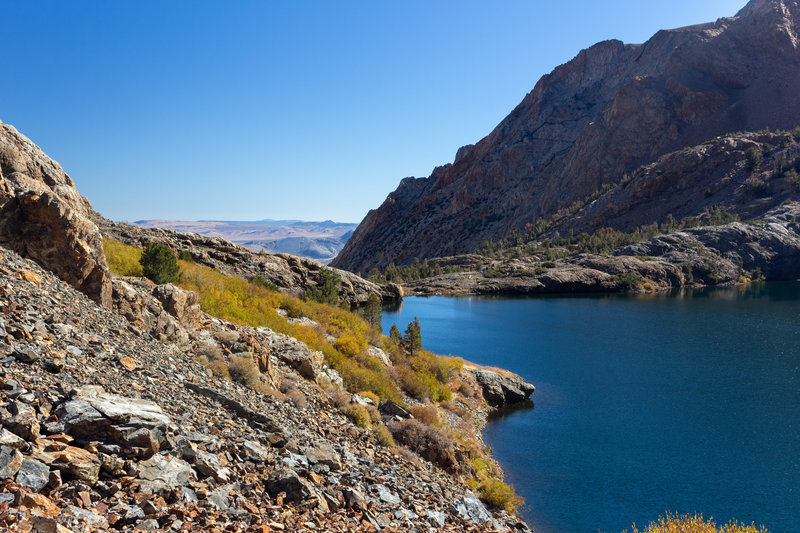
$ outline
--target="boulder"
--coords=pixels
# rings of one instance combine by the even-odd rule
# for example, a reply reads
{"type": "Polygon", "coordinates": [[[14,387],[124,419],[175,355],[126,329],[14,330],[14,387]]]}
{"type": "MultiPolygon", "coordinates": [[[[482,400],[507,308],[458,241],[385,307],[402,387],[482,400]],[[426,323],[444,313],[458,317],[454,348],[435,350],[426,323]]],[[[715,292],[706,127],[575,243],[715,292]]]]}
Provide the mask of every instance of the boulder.
{"type": "Polygon", "coordinates": [[[16,478],[17,483],[29,488],[34,491],[37,492],[43,488],[48,484],[50,470],[47,465],[37,460],[29,458],[24,458],[17,473],[16,478]]]}
{"type": "Polygon", "coordinates": [[[0,479],[11,478],[15,476],[21,467],[23,458],[19,451],[9,447],[3,446],[0,449],[0,479]]]}
{"type": "Polygon", "coordinates": [[[408,419],[413,418],[413,415],[405,408],[393,401],[388,399],[383,401],[379,404],[379,410],[382,414],[403,419],[408,419]]]}
{"type": "Polygon", "coordinates": [[[36,439],[39,435],[40,425],[35,409],[31,406],[20,401],[12,401],[7,408],[6,414],[3,415],[2,422],[11,432],[23,439],[29,441],[36,439]]]}
{"type": "Polygon", "coordinates": [[[267,482],[266,487],[270,497],[275,498],[281,493],[285,493],[284,501],[289,502],[302,502],[311,498],[315,495],[314,490],[308,482],[300,477],[294,470],[287,468],[279,468],[271,473],[270,478],[267,482]]]}
{"type": "Polygon", "coordinates": [[[480,386],[485,399],[490,406],[497,408],[507,405],[521,402],[527,400],[535,390],[535,387],[518,377],[506,377],[502,376],[496,372],[484,369],[470,368],[469,370],[475,377],[477,382],[480,386]]]}
{"type": "MultiPolygon", "coordinates": [[[[188,343],[189,337],[185,329],[175,317],[165,310],[161,301],[153,294],[177,294],[177,292],[162,291],[150,281],[131,278],[113,278],[112,283],[112,302],[113,310],[123,316],[136,327],[153,335],[157,340],[182,344],[188,343]]],[[[182,311],[182,316],[186,316],[186,312],[182,311]]]]}
{"type": "Polygon", "coordinates": [[[468,493],[451,504],[453,509],[463,519],[471,522],[483,524],[488,523],[493,521],[493,517],[480,500],[472,493],[468,493]]]}
{"type": "Polygon", "coordinates": [[[147,460],[139,463],[139,478],[151,482],[155,488],[168,488],[173,489],[186,485],[190,481],[195,480],[197,476],[189,463],[176,457],[169,456],[164,453],[159,453],[147,460]]]}
{"type": "Polygon", "coordinates": [[[32,259],[105,307],[110,307],[111,299],[110,275],[105,259],[100,231],[91,218],[93,211],[89,202],[77,192],[73,181],[56,162],[45,155],[41,149],[10,125],[0,123],[0,245],[12,249],[24,257],[32,259]]]}
{"type": "Polygon", "coordinates": [[[55,411],[59,424],[52,428],[69,434],[76,438],[88,441],[100,441],[122,445],[124,454],[149,456],[170,445],[167,434],[172,422],[157,404],[147,400],[128,398],[106,393],[101,387],[87,386],[73,391],[73,398],[59,405],[55,411]]]}

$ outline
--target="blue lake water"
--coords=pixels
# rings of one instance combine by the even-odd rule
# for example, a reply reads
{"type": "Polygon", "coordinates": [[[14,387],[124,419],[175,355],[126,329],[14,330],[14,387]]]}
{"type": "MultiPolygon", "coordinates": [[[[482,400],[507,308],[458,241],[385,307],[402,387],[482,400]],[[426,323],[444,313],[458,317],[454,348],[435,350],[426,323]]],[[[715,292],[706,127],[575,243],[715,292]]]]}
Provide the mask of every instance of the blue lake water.
{"type": "Polygon", "coordinates": [[[653,520],[666,511],[697,512],[721,522],[731,519],[765,525],[773,532],[800,532],[800,283],[767,283],[748,287],[687,291],[666,295],[565,296],[524,298],[463,297],[406,298],[400,310],[382,313],[385,333],[395,322],[402,332],[415,315],[420,319],[424,346],[435,353],[458,355],[477,363],[510,369],[536,385],[533,408],[509,412],[490,423],[484,435],[517,491],[527,500],[522,515],[538,532],[615,532],[653,520]]]}

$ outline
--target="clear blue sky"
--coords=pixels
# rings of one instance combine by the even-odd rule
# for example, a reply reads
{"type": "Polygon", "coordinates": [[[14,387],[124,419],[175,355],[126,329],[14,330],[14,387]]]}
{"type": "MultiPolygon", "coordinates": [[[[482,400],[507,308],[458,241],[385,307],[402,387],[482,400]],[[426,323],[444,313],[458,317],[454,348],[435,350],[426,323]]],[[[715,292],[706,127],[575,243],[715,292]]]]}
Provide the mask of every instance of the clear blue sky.
{"type": "Polygon", "coordinates": [[[629,0],[551,2],[542,0],[305,2],[289,1],[35,2],[2,2],[3,81],[0,85],[0,119],[17,127],[63,166],[98,211],[112,219],[129,221],[146,218],[255,220],[265,218],[329,219],[358,222],[407,176],[427,176],[434,166],[451,161],[458,147],[481,139],[530,91],[540,77],[593,43],[610,38],[641,43],[656,31],[734,15],[746,0],[678,0],[653,2],[629,0]]]}

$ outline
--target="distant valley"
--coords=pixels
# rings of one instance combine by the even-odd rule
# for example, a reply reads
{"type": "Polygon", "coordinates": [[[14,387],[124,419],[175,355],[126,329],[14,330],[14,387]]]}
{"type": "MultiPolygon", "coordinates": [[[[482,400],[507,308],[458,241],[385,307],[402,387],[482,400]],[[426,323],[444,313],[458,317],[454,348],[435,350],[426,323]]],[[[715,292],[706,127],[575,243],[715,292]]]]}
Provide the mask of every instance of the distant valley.
{"type": "Polygon", "coordinates": [[[136,221],[132,224],[144,228],[161,228],[222,238],[244,246],[253,251],[263,251],[271,253],[285,253],[310,258],[327,264],[337,255],[352,234],[358,224],[346,223],[339,223],[331,221],[273,220],[269,219],[254,221],[214,221],[210,220],[192,221],[182,221],[162,219],[136,221]]]}

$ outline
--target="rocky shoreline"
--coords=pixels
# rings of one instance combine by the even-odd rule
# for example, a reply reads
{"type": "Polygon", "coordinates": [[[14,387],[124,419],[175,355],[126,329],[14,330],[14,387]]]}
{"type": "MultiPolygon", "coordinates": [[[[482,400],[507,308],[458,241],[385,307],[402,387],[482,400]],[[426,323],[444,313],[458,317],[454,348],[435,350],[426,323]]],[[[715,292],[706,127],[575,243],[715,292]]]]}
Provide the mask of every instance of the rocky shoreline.
{"type": "Polygon", "coordinates": [[[464,271],[436,276],[402,284],[406,296],[446,295],[537,294],[622,292],[653,292],[677,288],[746,283],[759,274],[768,280],[800,280],[800,203],[788,203],[770,210],[761,219],[747,223],[736,222],[719,226],[703,227],[669,233],[619,249],[609,255],[581,254],[573,257],[548,261],[535,256],[504,261],[488,260],[479,256],[462,256],[440,260],[442,266],[453,264],[460,266],[464,271]]]}

